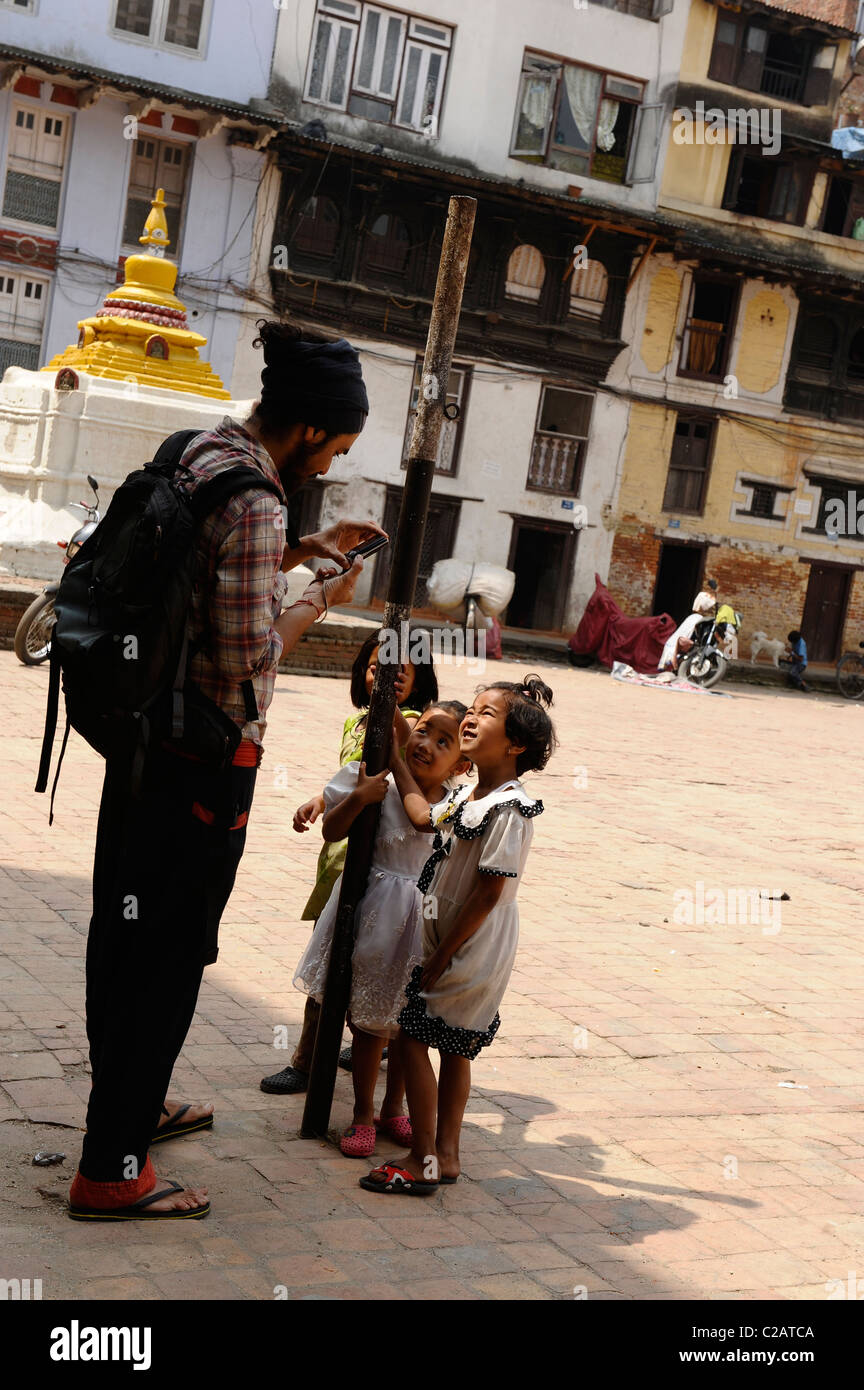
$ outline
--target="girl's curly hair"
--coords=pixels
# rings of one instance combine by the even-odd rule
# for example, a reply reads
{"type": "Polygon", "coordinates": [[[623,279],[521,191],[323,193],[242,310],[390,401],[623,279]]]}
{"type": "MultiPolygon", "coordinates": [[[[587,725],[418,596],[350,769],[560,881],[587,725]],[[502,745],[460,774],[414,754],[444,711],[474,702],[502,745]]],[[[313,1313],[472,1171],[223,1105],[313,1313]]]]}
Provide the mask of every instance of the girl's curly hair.
{"type": "Polygon", "coordinates": [[[513,743],[524,747],[524,752],[516,756],[516,772],[520,777],[525,771],[542,771],[558,745],[558,739],[552,722],[546,710],[553,702],[553,692],[538,675],[528,675],[519,683],[498,681],[479,690],[500,690],[506,694],[508,709],[505,725],[506,736],[513,743]]]}

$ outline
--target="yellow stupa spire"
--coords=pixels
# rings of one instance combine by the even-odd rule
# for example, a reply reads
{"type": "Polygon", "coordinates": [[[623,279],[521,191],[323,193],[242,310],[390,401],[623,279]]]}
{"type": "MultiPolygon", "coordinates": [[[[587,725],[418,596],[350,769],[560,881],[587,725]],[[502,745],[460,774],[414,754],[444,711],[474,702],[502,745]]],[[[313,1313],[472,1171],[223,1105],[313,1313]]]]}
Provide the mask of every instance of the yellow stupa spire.
{"type": "Polygon", "coordinates": [[[56,373],[67,368],[94,376],[225,399],[230,395],[208,362],[198,356],[207,339],[189,329],[185,307],[174,294],[179,267],[164,256],[169,242],[163,189],[158,189],[139,240],[145,250],[126,259],[124,284],[107,294],[98,314],[79,322],[79,342],[58,355],[42,370],[56,373]]]}
{"type": "Polygon", "coordinates": [[[152,245],[158,248],[153,254],[163,256],[169,242],[167,221],[164,209],[165,205],[164,190],[159,188],[151,205],[151,209],[146,221],[143,234],[139,238],[139,242],[143,245],[152,245]]]}

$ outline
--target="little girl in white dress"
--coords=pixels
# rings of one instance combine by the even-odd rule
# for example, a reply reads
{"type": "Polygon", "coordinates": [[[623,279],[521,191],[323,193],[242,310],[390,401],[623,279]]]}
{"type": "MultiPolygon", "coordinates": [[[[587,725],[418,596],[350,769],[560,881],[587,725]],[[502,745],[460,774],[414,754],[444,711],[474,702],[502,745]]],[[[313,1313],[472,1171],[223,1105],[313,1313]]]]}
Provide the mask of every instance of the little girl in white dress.
{"type": "Polygon", "coordinates": [[[414,968],[399,1019],[402,1031],[400,1040],[412,1133],[411,1152],[401,1166],[385,1163],[360,1180],[363,1188],[389,1195],[427,1195],[441,1183],[455,1183],[460,1173],[459,1139],[471,1081],[470,1062],[491,1043],[500,1025],[498,1009],[511,975],[518,943],[519,920],[516,896],[542,802],[530,796],[519,779],[523,772],[543,770],[557,740],[545,707],[552,703],[552,692],[538,677],[526,677],[522,683],[497,682],[479,692],[460,726],[460,748],[476,767],[477,785],[453,789],[436,804],[424,797],[411,767],[394,757],[391,763],[408,818],[418,830],[434,831],[433,849],[420,876],[417,889],[423,893],[423,965],[414,968]],[[427,1052],[431,1046],[441,1055],[437,1081],[427,1052]]]}
{"type": "MultiPolygon", "coordinates": [[[[368,777],[363,763],[352,762],[340,768],[324,790],[325,812],[321,827],[327,840],[342,839],[365,804],[378,800],[381,810],[367,890],[356,910],[349,1021],[353,1032],[352,1077],[355,1095],[354,1120],[339,1144],[345,1155],[367,1158],[374,1150],[378,1128],[407,1148],[411,1135],[410,1124],[402,1112],[404,1084],[398,1038],[398,1018],[412,970],[423,961],[423,896],[416,884],[429,854],[429,838],[410,823],[390,772],[368,777]],[[374,1091],[383,1045],[389,1039],[387,1086],[379,1120],[374,1119],[374,1091]]],[[[418,785],[435,801],[448,795],[450,778],[471,766],[459,749],[459,725],[466,707],[455,701],[428,706],[410,733],[405,750],[406,763],[418,785]]],[[[340,881],[336,883],[295,973],[294,984],[320,1001],[323,996],[338,908],[340,881]]]]}

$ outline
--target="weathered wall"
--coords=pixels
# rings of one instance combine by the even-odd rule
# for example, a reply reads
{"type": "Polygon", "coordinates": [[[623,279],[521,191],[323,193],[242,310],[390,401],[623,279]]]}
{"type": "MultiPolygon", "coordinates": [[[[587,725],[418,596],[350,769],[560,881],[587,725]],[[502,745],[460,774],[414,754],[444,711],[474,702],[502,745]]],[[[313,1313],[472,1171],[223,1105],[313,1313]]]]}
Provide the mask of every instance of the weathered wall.
{"type": "MultiPolygon", "coordinates": [[[[567,522],[573,514],[559,495],[527,490],[526,485],[542,378],[483,362],[475,364],[464,422],[457,476],[435,476],[433,494],[459,500],[461,508],[454,548],[456,558],[507,565],[515,517],[567,522]]],[[[414,355],[391,344],[357,341],[371,405],[367,426],[347,457],[334,463],[327,480],[322,524],[343,514],[383,519],[386,485],[403,486],[405,475],[400,465],[410,397],[414,355]]],[[[588,523],[580,530],[573,573],[561,577],[569,592],[563,629],[573,631],[594,585],[594,571],[607,574],[612,538],[606,519],[627,420],[627,403],[597,392],[579,502],[585,508],[588,523]]],[[[372,565],[356,590],[358,604],[368,600],[373,574],[372,565]]],[[[248,366],[242,380],[253,380],[248,366]]]]}
{"type": "Polygon", "coordinates": [[[510,159],[509,152],[524,49],[546,52],[647,82],[646,103],[662,101],[676,84],[688,6],[677,0],[673,12],[657,23],[609,10],[596,3],[573,4],[570,0],[536,0],[521,6],[505,0],[427,0],[421,9],[426,18],[457,26],[437,139],[430,141],[411,132],[357,118],[302,100],[317,0],[298,0],[284,8],[277,33],[273,71],[280,95],[301,121],[323,120],[328,130],[415,153],[419,158],[453,160],[499,177],[565,192],[576,181],[588,195],[619,206],[653,208],[663,157],[658,160],[655,181],[626,187],[510,159]]]}

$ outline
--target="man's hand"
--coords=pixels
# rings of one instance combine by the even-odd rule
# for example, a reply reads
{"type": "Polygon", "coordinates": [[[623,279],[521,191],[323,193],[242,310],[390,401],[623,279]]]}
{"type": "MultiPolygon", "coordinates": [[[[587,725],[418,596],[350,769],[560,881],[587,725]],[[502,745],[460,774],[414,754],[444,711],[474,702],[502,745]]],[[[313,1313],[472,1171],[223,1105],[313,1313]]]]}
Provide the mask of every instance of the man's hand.
{"type": "Polygon", "coordinates": [[[374,776],[367,776],[365,762],[361,762],[359,772],[356,793],[357,797],[364,805],[382,802],[387,795],[388,785],[388,769],[374,776]]]}
{"type": "Polygon", "coordinates": [[[306,831],[309,827],[323,812],[325,808],[324,796],[318,795],[302,805],[294,812],[293,825],[295,832],[301,833],[306,831]]]}
{"type": "Polygon", "coordinates": [[[322,612],[325,606],[331,607],[350,601],[353,596],[356,585],[363,568],[363,561],[361,557],[357,557],[351,567],[344,571],[318,571],[320,577],[307,587],[301,597],[312,601],[322,612]]]}
{"type": "Polygon", "coordinates": [[[362,522],[350,520],[342,520],[323,531],[302,537],[301,544],[308,554],[335,561],[344,570],[348,564],[345,553],[350,549],[378,536],[383,536],[387,534],[376,524],[370,521],[362,522]]]}

